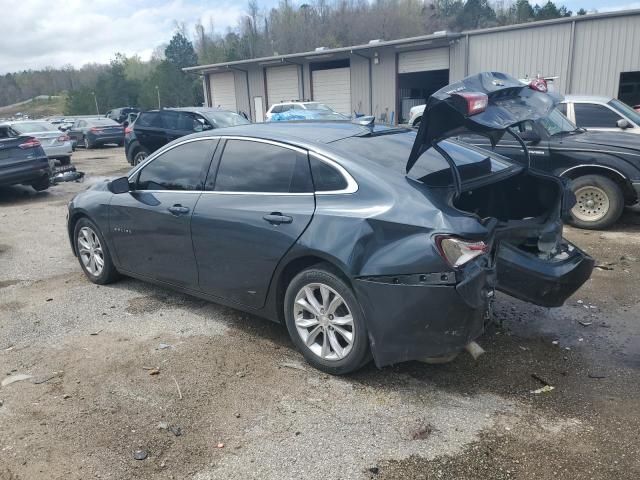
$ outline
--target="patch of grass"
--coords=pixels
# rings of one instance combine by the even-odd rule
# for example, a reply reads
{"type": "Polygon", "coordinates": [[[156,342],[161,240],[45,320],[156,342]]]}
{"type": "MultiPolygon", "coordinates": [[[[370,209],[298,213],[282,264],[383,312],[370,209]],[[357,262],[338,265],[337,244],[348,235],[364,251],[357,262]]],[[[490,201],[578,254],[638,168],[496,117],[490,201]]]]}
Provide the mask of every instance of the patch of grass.
{"type": "Polygon", "coordinates": [[[47,99],[34,99],[25,103],[21,102],[16,104],[0,107],[0,118],[9,118],[13,117],[18,113],[22,113],[22,115],[27,115],[31,118],[38,118],[56,115],[63,115],[67,96],[61,95],[59,96],[54,96],[47,99]]]}

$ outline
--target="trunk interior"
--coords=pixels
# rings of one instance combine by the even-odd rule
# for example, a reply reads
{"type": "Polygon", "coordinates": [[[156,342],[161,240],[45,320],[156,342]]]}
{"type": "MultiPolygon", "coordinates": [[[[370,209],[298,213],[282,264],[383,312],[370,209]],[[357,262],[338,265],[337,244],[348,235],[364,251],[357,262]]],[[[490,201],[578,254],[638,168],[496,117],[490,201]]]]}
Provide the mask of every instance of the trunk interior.
{"type": "Polygon", "coordinates": [[[560,183],[554,179],[524,171],[515,176],[473,189],[464,191],[454,204],[457,209],[474,214],[483,219],[492,217],[502,222],[535,218],[544,222],[551,213],[559,212],[562,188],[560,183]]]}

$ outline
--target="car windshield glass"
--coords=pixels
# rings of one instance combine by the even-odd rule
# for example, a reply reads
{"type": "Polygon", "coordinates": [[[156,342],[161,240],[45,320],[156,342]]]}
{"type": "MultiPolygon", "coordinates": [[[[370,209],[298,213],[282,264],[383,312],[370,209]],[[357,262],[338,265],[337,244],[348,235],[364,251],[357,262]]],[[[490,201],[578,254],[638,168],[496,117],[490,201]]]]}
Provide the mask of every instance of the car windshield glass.
{"type": "Polygon", "coordinates": [[[640,125],[640,114],[634,110],[626,104],[616,99],[614,99],[607,103],[617,111],[622,114],[628,118],[637,125],[640,125]]]}
{"type": "Polygon", "coordinates": [[[539,120],[539,121],[543,128],[547,131],[549,135],[554,135],[562,133],[568,133],[576,131],[577,129],[576,125],[574,124],[556,108],[546,117],[539,120]]]}
{"type": "Polygon", "coordinates": [[[119,125],[118,123],[110,119],[96,119],[94,120],[88,120],[87,123],[91,125],[98,126],[115,126],[119,125]]]}
{"type": "Polygon", "coordinates": [[[52,131],[57,131],[57,128],[53,125],[47,122],[24,122],[26,123],[13,124],[13,129],[22,134],[27,133],[39,132],[52,131]]]}
{"type": "Polygon", "coordinates": [[[212,123],[214,127],[218,128],[249,124],[250,122],[240,115],[233,112],[207,112],[205,115],[208,120],[212,123]]]}
{"type": "Polygon", "coordinates": [[[334,110],[325,104],[316,102],[311,102],[309,103],[304,104],[306,109],[317,110],[321,110],[332,111],[334,110]]]}
{"type": "MultiPolygon", "coordinates": [[[[342,150],[347,157],[352,157],[354,152],[379,165],[396,171],[400,173],[405,173],[407,161],[417,133],[413,131],[366,137],[351,137],[334,142],[330,144],[342,150]]],[[[451,140],[440,142],[441,147],[451,156],[459,171],[463,182],[469,181],[484,177],[509,168],[515,165],[510,160],[493,153],[459,142],[451,140]]],[[[409,173],[409,177],[431,186],[449,186],[453,184],[453,177],[447,161],[435,149],[431,148],[423,153],[409,173]]]]}

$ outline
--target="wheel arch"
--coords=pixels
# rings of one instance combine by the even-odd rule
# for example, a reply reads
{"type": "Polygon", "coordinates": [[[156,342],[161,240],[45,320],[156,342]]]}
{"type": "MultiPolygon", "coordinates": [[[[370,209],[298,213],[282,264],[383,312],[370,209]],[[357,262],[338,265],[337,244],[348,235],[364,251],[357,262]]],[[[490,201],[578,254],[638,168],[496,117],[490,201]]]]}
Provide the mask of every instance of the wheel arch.
{"type": "Polygon", "coordinates": [[[638,200],[637,195],[628,177],[615,168],[601,165],[590,165],[580,165],[566,169],[558,174],[561,178],[567,178],[572,180],[585,175],[599,175],[608,178],[616,183],[622,190],[626,204],[631,204],[638,200]]]}
{"type": "Polygon", "coordinates": [[[346,272],[335,259],[328,258],[324,255],[310,252],[305,254],[288,259],[281,267],[275,279],[274,286],[274,293],[273,297],[276,316],[279,321],[284,324],[284,299],[287,287],[296,275],[312,266],[322,264],[339,277],[353,290],[352,282],[346,272]]]}
{"type": "Polygon", "coordinates": [[[74,238],[74,234],[75,228],[78,222],[81,218],[85,218],[90,219],[89,215],[84,210],[78,210],[71,214],[67,223],[68,234],[74,256],[77,256],[77,252],[75,243],[74,238]]]}

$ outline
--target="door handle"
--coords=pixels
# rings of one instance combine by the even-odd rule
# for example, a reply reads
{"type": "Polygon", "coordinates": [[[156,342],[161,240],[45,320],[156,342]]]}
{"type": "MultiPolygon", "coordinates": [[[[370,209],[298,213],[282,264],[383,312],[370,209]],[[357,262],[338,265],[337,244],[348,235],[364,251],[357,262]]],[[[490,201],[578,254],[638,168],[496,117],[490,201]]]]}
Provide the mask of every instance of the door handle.
{"type": "Polygon", "coordinates": [[[187,207],[185,207],[179,204],[177,204],[168,208],[168,210],[172,215],[177,216],[183,215],[188,213],[191,210],[187,207]]]}
{"type": "Polygon", "coordinates": [[[284,224],[288,224],[292,223],[293,219],[292,217],[284,215],[279,212],[273,212],[270,214],[262,216],[264,220],[274,225],[284,224]]]}

